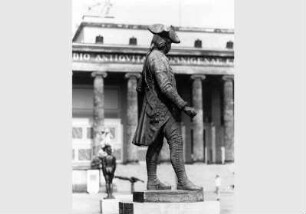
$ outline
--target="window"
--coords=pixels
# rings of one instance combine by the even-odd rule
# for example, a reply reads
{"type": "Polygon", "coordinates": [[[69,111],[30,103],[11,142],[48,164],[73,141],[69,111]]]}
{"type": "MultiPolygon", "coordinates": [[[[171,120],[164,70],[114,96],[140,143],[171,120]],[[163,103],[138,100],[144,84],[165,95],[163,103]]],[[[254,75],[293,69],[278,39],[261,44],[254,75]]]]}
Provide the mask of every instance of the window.
{"type": "Polygon", "coordinates": [[[72,138],[75,139],[82,139],[82,128],[80,127],[73,127],[72,130],[72,138]]]}
{"type": "Polygon", "coordinates": [[[79,161],[90,161],[91,159],[91,150],[89,149],[79,149],[78,152],[78,157],[79,161]]]}
{"type": "Polygon", "coordinates": [[[233,49],[234,43],[232,41],[228,41],[226,44],[226,48],[229,49],[233,49]]]}
{"type": "Polygon", "coordinates": [[[137,39],[135,37],[131,37],[129,41],[129,45],[137,45],[137,39]]]}
{"type": "Polygon", "coordinates": [[[198,39],[194,42],[194,47],[199,48],[203,47],[202,46],[202,41],[198,39]]]}
{"type": "Polygon", "coordinates": [[[103,39],[104,41],[103,36],[99,35],[96,37],[96,41],[94,42],[98,43],[103,44],[103,39]]]}

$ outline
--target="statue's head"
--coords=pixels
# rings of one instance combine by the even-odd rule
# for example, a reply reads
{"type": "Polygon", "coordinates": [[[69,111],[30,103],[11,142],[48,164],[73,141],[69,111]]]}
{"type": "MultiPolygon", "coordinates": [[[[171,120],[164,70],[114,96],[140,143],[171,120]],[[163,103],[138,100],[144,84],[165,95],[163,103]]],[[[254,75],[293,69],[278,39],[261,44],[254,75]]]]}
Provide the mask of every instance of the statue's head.
{"type": "Polygon", "coordinates": [[[113,154],[112,153],[112,149],[110,145],[108,144],[106,144],[103,148],[104,151],[109,155],[113,154]]]}
{"type": "Polygon", "coordinates": [[[180,41],[175,31],[173,26],[168,26],[170,27],[160,24],[156,24],[149,26],[148,29],[150,32],[154,34],[153,38],[151,42],[151,49],[158,48],[156,49],[160,50],[166,54],[170,51],[172,42],[173,43],[180,43],[180,41]]]}

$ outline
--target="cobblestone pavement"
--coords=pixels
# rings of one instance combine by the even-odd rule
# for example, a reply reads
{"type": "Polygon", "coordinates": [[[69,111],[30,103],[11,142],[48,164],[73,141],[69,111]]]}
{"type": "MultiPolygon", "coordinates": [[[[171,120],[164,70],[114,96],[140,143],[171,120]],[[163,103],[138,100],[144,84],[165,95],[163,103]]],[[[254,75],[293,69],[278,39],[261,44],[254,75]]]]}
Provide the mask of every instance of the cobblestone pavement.
{"type": "MultiPolygon", "coordinates": [[[[215,193],[213,192],[215,188],[214,181],[216,174],[220,175],[222,180],[220,200],[221,210],[221,214],[233,214],[234,204],[234,193],[231,187],[234,183],[234,165],[217,165],[195,164],[190,165],[186,165],[186,169],[191,181],[192,181],[196,184],[204,187],[204,200],[211,201],[216,199],[215,193]]],[[[72,198],[73,200],[72,208],[73,214],[96,214],[100,213],[100,200],[106,195],[103,194],[74,193],[72,198]]],[[[131,165],[118,165],[116,172],[116,175],[127,176],[133,176],[138,177],[146,181],[146,171],[144,162],[139,164],[131,165]]],[[[173,186],[175,186],[176,181],[174,172],[170,164],[161,164],[158,168],[158,174],[161,180],[165,181],[173,186]]],[[[116,198],[124,197],[128,197],[132,198],[130,194],[129,195],[130,187],[129,182],[116,179],[114,180],[118,190],[115,194],[116,198]]],[[[145,183],[136,182],[135,191],[140,191],[145,189],[145,183]]]]}

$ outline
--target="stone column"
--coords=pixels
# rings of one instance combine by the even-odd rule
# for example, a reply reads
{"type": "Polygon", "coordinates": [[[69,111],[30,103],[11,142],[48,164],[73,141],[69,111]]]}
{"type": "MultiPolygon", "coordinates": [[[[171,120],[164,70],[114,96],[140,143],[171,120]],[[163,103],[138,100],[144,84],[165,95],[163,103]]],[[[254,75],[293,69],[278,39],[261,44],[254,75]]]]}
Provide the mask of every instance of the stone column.
{"type": "Polygon", "coordinates": [[[211,129],[211,141],[212,157],[212,163],[216,163],[216,152],[217,154],[216,147],[216,128],[214,124],[212,124],[211,129]]]}
{"type": "Polygon", "coordinates": [[[138,162],[138,147],[132,144],[133,137],[137,126],[138,118],[138,97],[136,89],[137,85],[137,79],[140,78],[140,73],[127,73],[124,77],[128,79],[127,84],[127,128],[126,126],[127,139],[125,149],[125,158],[124,162],[138,162]]]}
{"type": "Polygon", "coordinates": [[[203,162],[204,160],[204,145],[203,132],[204,128],[203,113],[203,109],[202,88],[202,80],[206,79],[205,78],[205,75],[194,75],[190,77],[193,79],[192,88],[192,96],[193,106],[198,113],[197,114],[193,119],[193,157],[195,162],[203,162]]]}
{"type": "Polygon", "coordinates": [[[224,85],[224,106],[223,110],[224,110],[223,114],[224,120],[224,135],[225,155],[225,162],[234,162],[234,109],[233,92],[234,94],[233,87],[233,76],[225,75],[224,77],[223,75],[224,85]]]}
{"type": "Polygon", "coordinates": [[[107,73],[103,72],[94,72],[93,71],[92,76],[94,79],[93,85],[94,87],[94,101],[93,122],[93,135],[94,139],[92,151],[94,156],[98,154],[99,148],[100,143],[101,145],[101,138],[99,134],[96,133],[103,128],[104,124],[104,79],[107,75],[107,73]]]}

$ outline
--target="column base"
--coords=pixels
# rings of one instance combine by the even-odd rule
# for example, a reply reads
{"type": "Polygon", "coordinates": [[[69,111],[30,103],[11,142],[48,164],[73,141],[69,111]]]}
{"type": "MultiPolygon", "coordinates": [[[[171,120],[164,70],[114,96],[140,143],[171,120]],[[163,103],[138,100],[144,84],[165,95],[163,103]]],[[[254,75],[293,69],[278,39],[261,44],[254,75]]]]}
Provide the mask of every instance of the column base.
{"type": "Polygon", "coordinates": [[[191,162],[194,163],[205,163],[204,160],[205,159],[195,159],[191,162]]]}

